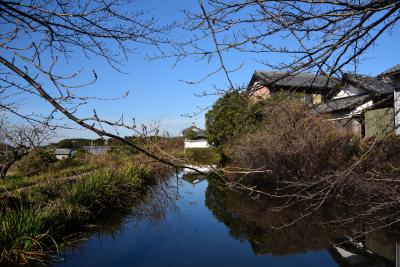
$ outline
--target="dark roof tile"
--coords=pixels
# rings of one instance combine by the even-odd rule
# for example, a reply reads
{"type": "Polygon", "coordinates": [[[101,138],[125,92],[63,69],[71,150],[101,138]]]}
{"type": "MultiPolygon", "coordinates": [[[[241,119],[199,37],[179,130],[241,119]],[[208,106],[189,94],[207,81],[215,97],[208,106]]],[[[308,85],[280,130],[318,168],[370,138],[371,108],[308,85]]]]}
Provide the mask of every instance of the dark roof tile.
{"type": "Polygon", "coordinates": [[[354,86],[363,88],[364,89],[374,94],[379,95],[393,93],[393,92],[396,88],[396,86],[387,82],[386,82],[382,79],[375,77],[367,76],[363,75],[345,74],[343,78],[354,86]]]}
{"type": "Polygon", "coordinates": [[[371,99],[371,95],[369,94],[364,94],[362,95],[361,95],[346,97],[335,99],[330,100],[322,103],[316,106],[315,105],[315,110],[319,113],[327,113],[341,110],[352,109],[355,107],[359,106],[367,102],[371,99]]]}
{"type": "Polygon", "coordinates": [[[55,149],[55,154],[58,155],[71,155],[72,151],[72,149],[66,148],[59,148],[55,149]]]}
{"type": "Polygon", "coordinates": [[[385,76],[389,76],[396,73],[400,73],[400,64],[398,64],[386,70],[378,75],[378,77],[385,76]]]}
{"type": "Polygon", "coordinates": [[[326,89],[332,89],[338,84],[338,80],[334,78],[329,78],[325,76],[308,73],[303,73],[294,75],[283,72],[265,71],[255,71],[253,76],[258,81],[266,85],[269,85],[281,87],[289,87],[299,89],[303,88],[326,89]]]}
{"type": "Polygon", "coordinates": [[[182,131],[182,134],[185,135],[187,131],[191,130],[197,132],[198,135],[203,136],[205,135],[205,130],[202,129],[198,127],[194,124],[193,125],[187,128],[182,131]]]}

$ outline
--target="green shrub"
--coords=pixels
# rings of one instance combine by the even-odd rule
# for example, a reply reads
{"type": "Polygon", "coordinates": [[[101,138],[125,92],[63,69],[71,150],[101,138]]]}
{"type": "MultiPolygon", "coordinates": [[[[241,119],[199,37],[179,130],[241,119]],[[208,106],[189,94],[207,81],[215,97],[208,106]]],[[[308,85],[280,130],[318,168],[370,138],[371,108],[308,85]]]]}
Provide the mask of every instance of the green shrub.
{"type": "Polygon", "coordinates": [[[256,131],[262,124],[264,115],[263,108],[266,103],[266,100],[253,101],[244,93],[237,91],[233,91],[223,96],[217,100],[206,114],[206,134],[208,142],[220,150],[225,145],[242,134],[256,131]]]}
{"type": "Polygon", "coordinates": [[[197,132],[192,129],[187,129],[184,133],[184,137],[189,140],[195,140],[199,139],[199,137],[198,132],[197,132]]]}
{"type": "Polygon", "coordinates": [[[35,149],[31,151],[30,150],[29,154],[22,158],[18,163],[17,168],[17,172],[19,175],[28,176],[41,172],[48,168],[49,166],[57,161],[53,152],[49,150],[43,149],[35,149]]]}

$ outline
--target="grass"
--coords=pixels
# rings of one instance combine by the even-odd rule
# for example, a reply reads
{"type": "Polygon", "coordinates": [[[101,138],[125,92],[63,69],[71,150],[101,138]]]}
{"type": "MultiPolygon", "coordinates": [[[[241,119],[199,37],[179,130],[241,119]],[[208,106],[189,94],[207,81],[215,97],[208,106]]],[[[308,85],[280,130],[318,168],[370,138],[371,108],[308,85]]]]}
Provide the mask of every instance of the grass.
{"type": "Polygon", "coordinates": [[[6,192],[11,191],[16,189],[33,185],[49,181],[53,181],[56,179],[64,178],[85,173],[98,169],[98,167],[89,165],[83,165],[79,166],[75,166],[64,169],[56,172],[53,169],[48,172],[32,176],[12,175],[7,176],[4,180],[0,180],[0,194],[6,192]]]}
{"type": "MultiPolygon", "coordinates": [[[[148,188],[156,182],[150,168],[141,164],[127,163],[116,168],[105,168],[91,172],[87,177],[72,181],[66,181],[60,184],[48,182],[18,192],[17,196],[2,202],[0,209],[0,260],[6,260],[21,263],[34,259],[40,261],[46,260],[50,253],[56,252],[63,243],[68,242],[64,237],[83,229],[94,222],[109,211],[127,211],[140,202],[144,197],[148,188]]],[[[3,187],[9,188],[27,185],[48,178],[44,177],[13,177],[2,183],[3,187]]],[[[71,170],[66,170],[63,174],[74,172],[71,170]]]]}
{"type": "Polygon", "coordinates": [[[50,214],[40,209],[28,207],[21,205],[14,209],[8,208],[1,214],[0,223],[0,233],[1,257],[11,261],[26,262],[29,260],[42,257],[46,255],[43,244],[55,244],[53,239],[50,234],[54,231],[54,227],[47,227],[47,223],[51,218],[50,214]]]}

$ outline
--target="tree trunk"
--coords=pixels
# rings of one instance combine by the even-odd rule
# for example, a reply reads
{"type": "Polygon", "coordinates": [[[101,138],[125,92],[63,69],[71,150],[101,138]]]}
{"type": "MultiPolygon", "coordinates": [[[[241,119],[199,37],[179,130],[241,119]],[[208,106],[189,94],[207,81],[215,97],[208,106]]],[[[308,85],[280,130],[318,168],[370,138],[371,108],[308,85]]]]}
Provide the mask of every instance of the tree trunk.
{"type": "Polygon", "coordinates": [[[5,163],[1,164],[0,169],[0,180],[4,180],[7,174],[7,173],[13,164],[19,160],[23,157],[28,154],[28,151],[25,151],[21,152],[14,152],[12,156],[14,157],[9,161],[5,163]]]}
{"type": "Polygon", "coordinates": [[[1,167],[0,168],[0,178],[1,180],[5,179],[6,175],[10,168],[18,159],[14,158],[12,160],[4,164],[3,163],[1,167]]]}
{"type": "Polygon", "coordinates": [[[0,168],[0,180],[6,179],[5,178],[9,168],[6,168],[6,165],[2,165],[0,168]]]}

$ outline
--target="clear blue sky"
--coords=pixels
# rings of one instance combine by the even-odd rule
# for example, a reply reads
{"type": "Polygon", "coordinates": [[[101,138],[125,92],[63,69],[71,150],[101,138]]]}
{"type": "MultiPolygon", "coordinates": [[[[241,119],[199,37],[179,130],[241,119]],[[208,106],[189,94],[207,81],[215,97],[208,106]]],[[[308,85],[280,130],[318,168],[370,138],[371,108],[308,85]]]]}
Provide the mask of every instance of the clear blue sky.
{"type": "MultiPolygon", "coordinates": [[[[212,96],[204,97],[197,97],[193,95],[206,90],[212,90],[213,84],[223,89],[228,84],[222,73],[196,85],[189,85],[178,81],[182,79],[189,80],[197,80],[216,68],[216,62],[209,64],[205,62],[195,62],[191,60],[186,60],[174,68],[172,61],[162,60],[148,63],[144,58],[144,54],[152,52],[152,48],[140,47],[138,55],[131,55],[123,70],[128,74],[118,73],[106,64],[103,60],[94,58],[89,60],[76,57],[70,62],[71,66],[78,63],[83,65],[87,70],[96,69],[99,78],[96,84],[84,89],[86,95],[95,95],[101,97],[116,97],[129,89],[130,95],[123,100],[105,102],[97,101],[92,102],[79,113],[83,115],[88,114],[94,107],[102,115],[109,119],[116,118],[122,113],[127,117],[135,117],[137,122],[148,123],[155,120],[160,121],[163,129],[175,135],[193,122],[204,128],[204,113],[192,119],[184,118],[181,114],[195,112],[197,107],[209,107],[217,98],[212,96]]],[[[374,75],[400,62],[399,46],[400,42],[399,30],[391,36],[386,35],[380,39],[376,47],[367,54],[368,60],[362,64],[360,72],[374,75]]],[[[143,8],[151,11],[159,20],[161,24],[170,22],[183,20],[183,14],[178,10],[187,9],[198,9],[197,0],[153,0],[140,2],[143,8]]],[[[239,71],[232,74],[233,82],[238,85],[247,84],[255,69],[266,69],[263,65],[256,63],[251,56],[243,55],[239,55],[226,58],[226,62],[230,68],[244,62],[243,68],[239,71]]],[[[60,137],[97,137],[93,134],[85,131],[63,131],[60,137]]],[[[45,110],[49,108],[40,101],[26,101],[26,109],[45,110]]]]}

